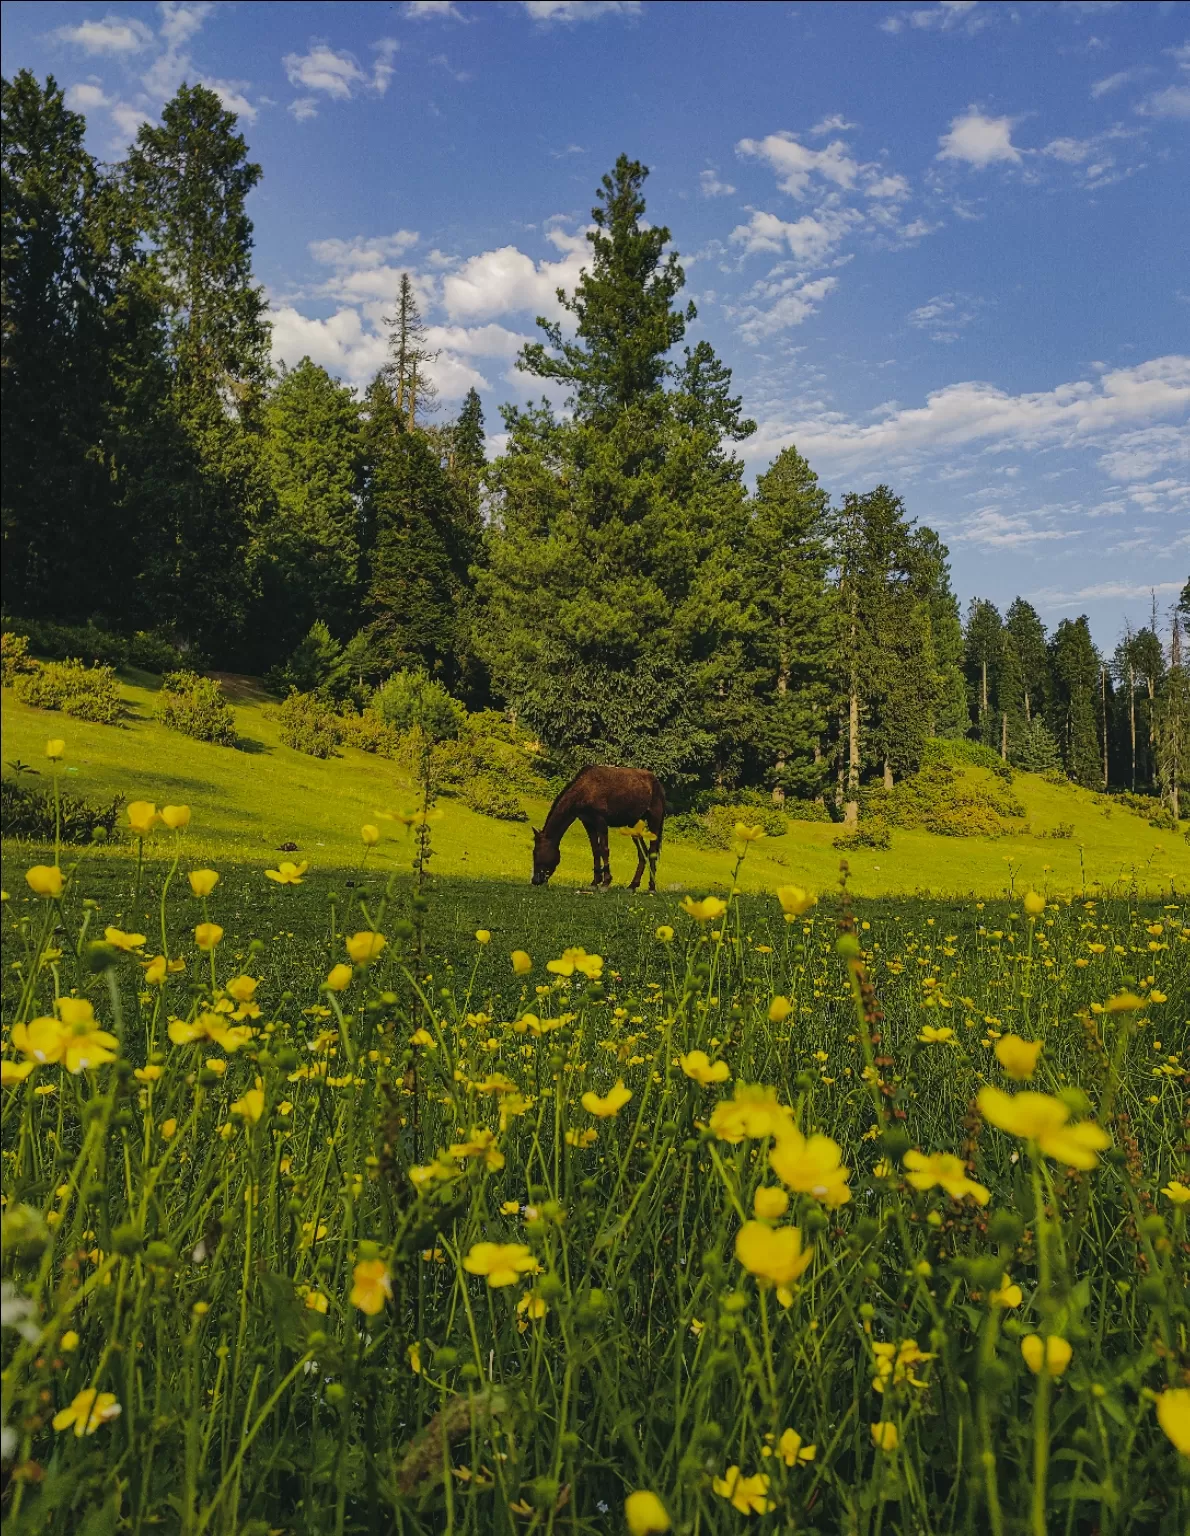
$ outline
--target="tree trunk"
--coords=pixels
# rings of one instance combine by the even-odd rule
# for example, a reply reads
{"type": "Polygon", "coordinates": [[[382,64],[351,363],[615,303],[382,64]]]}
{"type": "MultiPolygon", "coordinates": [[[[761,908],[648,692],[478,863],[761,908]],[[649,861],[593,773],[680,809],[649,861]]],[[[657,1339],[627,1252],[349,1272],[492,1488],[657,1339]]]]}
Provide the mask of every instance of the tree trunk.
{"type": "Polygon", "coordinates": [[[1027,724],[1031,724],[1031,713],[1030,698],[1027,688],[1024,692],[1024,706],[1027,724]]]}
{"type": "Polygon", "coordinates": [[[844,821],[847,826],[855,826],[858,821],[858,794],[860,769],[859,756],[859,699],[853,687],[849,701],[847,798],[844,810],[844,821]]]}
{"type": "Polygon", "coordinates": [[[1007,711],[1002,711],[1001,718],[1001,741],[1000,754],[1003,761],[1007,761],[1008,755],[1008,722],[1007,711]]]}
{"type": "Polygon", "coordinates": [[[886,756],[883,761],[883,781],[885,790],[892,790],[894,781],[892,766],[886,756]]]}
{"type": "Polygon", "coordinates": [[[1131,792],[1136,793],[1136,763],[1137,759],[1136,740],[1135,683],[1134,670],[1131,661],[1129,667],[1129,705],[1130,727],[1131,761],[1131,792]]]}
{"type": "Polygon", "coordinates": [[[981,729],[988,711],[987,665],[986,660],[981,661],[981,683],[980,716],[981,729]]]}

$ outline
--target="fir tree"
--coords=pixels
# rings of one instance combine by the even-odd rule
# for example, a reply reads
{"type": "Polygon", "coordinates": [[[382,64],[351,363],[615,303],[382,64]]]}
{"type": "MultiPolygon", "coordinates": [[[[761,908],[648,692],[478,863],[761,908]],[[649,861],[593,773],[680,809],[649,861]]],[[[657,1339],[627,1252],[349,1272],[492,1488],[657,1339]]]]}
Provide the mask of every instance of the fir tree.
{"type": "Polygon", "coordinates": [[[1000,704],[1001,694],[1001,678],[1005,633],[1000,614],[993,604],[983,599],[972,599],[968,611],[965,634],[965,672],[971,724],[977,740],[988,746],[999,745],[1001,734],[1000,704]]]}
{"type": "Polygon", "coordinates": [[[1019,596],[1010,606],[1005,617],[1005,627],[1014,645],[1019,662],[1023,681],[1021,703],[1026,723],[1039,715],[1047,717],[1050,713],[1053,690],[1050,653],[1045,629],[1035,609],[1019,596]]]}
{"type": "Polygon", "coordinates": [[[1061,620],[1051,643],[1053,676],[1056,683],[1055,720],[1065,768],[1069,776],[1085,787],[1099,788],[1102,782],[1102,764],[1097,706],[1100,678],[1100,662],[1093,643],[1086,616],[1075,620],[1061,620]]]}
{"type": "Polygon", "coordinates": [[[463,404],[454,427],[453,446],[456,463],[468,470],[479,474],[486,465],[486,442],[482,404],[478,393],[473,386],[464,398],[463,404]]]}
{"type": "Polygon", "coordinates": [[[396,306],[392,315],[383,317],[389,331],[388,343],[390,358],[385,372],[394,398],[396,412],[411,430],[417,425],[419,413],[423,416],[435,410],[438,391],[429,374],[429,366],[438,358],[438,352],[427,347],[427,333],[411,278],[404,271],[400,277],[396,306]]]}

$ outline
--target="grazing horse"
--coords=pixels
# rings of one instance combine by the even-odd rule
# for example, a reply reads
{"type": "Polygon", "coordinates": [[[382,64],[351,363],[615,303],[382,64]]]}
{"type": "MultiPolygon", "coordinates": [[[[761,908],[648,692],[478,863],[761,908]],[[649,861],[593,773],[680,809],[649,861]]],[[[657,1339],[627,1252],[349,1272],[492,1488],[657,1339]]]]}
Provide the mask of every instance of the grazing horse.
{"type": "Polygon", "coordinates": [[[643,828],[632,836],[638,855],[638,866],[629,888],[636,891],[648,863],[650,894],[656,891],[656,873],[666,809],[664,790],[656,777],[650,770],[603,765],[584,768],[557,796],[540,831],[534,828],[533,885],[544,885],[559,866],[561,837],[574,821],[581,821],[589,836],[594,862],[593,887],[611,886],[608,837],[608,827],[643,828]]]}

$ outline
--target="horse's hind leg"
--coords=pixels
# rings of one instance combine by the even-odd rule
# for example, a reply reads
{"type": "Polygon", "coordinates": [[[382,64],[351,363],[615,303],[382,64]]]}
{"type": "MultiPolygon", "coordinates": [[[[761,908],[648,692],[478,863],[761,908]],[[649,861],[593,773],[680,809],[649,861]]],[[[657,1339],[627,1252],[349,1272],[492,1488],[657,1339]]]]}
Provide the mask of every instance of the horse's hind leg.
{"type": "Polygon", "coordinates": [[[646,855],[644,838],[634,836],[633,840],[638,856],[638,865],[629,886],[630,890],[635,891],[639,889],[640,882],[646,866],[646,855]]]}
{"type": "Polygon", "coordinates": [[[602,867],[600,837],[600,831],[596,823],[584,823],[587,830],[593,858],[593,871],[592,888],[600,888],[602,881],[602,867]]]}
{"type": "Polygon", "coordinates": [[[610,866],[610,858],[609,835],[607,825],[602,823],[599,834],[600,840],[600,850],[602,859],[603,869],[601,884],[604,889],[609,888],[612,883],[612,878],[610,866]]]}
{"type": "Polygon", "coordinates": [[[656,834],[648,844],[647,852],[649,868],[649,882],[648,889],[651,894],[656,892],[656,875],[661,845],[661,823],[651,829],[656,834]]]}

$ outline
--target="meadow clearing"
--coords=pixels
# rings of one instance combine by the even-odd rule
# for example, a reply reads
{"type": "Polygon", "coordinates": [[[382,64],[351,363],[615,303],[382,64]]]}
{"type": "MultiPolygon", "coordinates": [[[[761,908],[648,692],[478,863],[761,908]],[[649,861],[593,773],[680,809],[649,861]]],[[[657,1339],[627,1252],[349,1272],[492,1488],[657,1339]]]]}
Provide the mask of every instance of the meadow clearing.
{"type": "Polygon", "coordinates": [[[206,860],[199,810],[146,831],[149,854],[9,846],[4,866],[4,1166],[6,1523],[15,1531],[152,1532],[541,1531],[1180,1532],[1190,1512],[1187,1269],[1187,1026],[1190,914],[1180,896],[1016,894],[1011,898],[852,900],[835,885],[748,890],[755,840],[737,843],[738,894],[578,897],[573,892],[377,869],[359,854],[344,868],[206,860]]]}

